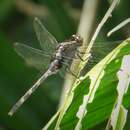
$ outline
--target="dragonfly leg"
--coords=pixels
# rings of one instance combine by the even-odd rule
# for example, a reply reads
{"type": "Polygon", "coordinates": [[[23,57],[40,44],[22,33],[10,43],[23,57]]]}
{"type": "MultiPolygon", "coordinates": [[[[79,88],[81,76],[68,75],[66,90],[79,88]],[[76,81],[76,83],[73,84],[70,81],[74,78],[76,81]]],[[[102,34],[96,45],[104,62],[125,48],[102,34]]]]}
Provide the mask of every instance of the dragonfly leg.
{"type": "Polygon", "coordinates": [[[84,60],[80,54],[81,53],[76,53],[76,57],[80,59],[81,61],[85,61],[84,60]]]}
{"type": "Polygon", "coordinates": [[[67,65],[66,70],[67,72],[71,74],[73,74],[71,75],[78,79],[80,80],[78,76],[72,72],[68,66],[67,65]]]}
{"type": "Polygon", "coordinates": [[[87,60],[92,57],[91,54],[90,52],[87,57],[84,59],[82,57],[83,53],[86,54],[83,52],[78,51],[76,54],[76,58],[77,56],[81,61],[85,62],[87,60]]]}
{"type": "Polygon", "coordinates": [[[84,54],[86,53],[77,49],[77,52],[80,54],[84,54]]]}

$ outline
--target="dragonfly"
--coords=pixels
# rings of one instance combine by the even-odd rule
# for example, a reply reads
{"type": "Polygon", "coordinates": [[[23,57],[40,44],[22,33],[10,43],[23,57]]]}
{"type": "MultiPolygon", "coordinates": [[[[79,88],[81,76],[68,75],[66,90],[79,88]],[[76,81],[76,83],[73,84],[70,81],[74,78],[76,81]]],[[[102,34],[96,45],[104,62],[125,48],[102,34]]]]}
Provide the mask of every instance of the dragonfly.
{"type": "MultiPolygon", "coordinates": [[[[16,103],[9,112],[8,114],[11,116],[15,113],[20,106],[24,103],[39,86],[46,78],[54,74],[56,74],[62,67],[64,63],[67,67],[65,68],[69,67],[69,64],[65,64],[65,61],[69,61],[75,57],[76,57],[76,51],[78,47],[82,46],[83,40],[80,35],[76,34],[77,35],[72,35],[70,39],[64,42],[58,43],[54,36],[49,33],[38,18],[35,18],[34,21],[34,27],[36,34],[37,38],[40,43],[42,49],[43,50],[35,49],[24,44],[19,43],[15,43],[15,48],[16,52],[26,60],[28,64],[30,64],[35,67],[41,70],[42,70],[46,68],[48,69],[45,72],[34,84],[16,103]],[[48,65],[49,63],[49,67],[48,65]]],[[[77,56],[79,56],[78,53],[77,56]]]]}
{"type": "MultiPolygon", "coordinates": [[[[59,43],[52,34],[47,31],[47,30],[38,18],[35,18],[34,21],[34,27],[36,34],[38,40],[42,49],[43,50],[36,49],[21,43],[15,43],[15,49],[18,54],[26,61],[28,65],[32,66],[43,72],[43,74],[32,86],[16,103],[11,109],[8,114],[8,115],[12,116],[18,109],[31,95],[39,86],[46,78],[63,70],[67,68],[68,72],[70,72],[73,76],[77,77],[76,76],[70,69],[70,65],[74,59],[82,60],[81,54],[82,56],[83,52],[80,52],[78,48],[80,48],[81,47],[83,43],[83,39],[80,35],[76,34],[77,35],[72,35],[71,38],[63,42],[59,43]]],[[[122,41],[113,41],[115,42],[110,42],[113,43],[118,43],[122,41]]],[[[88,58],[92,57],[90,53],[88,58]]],[[[100,45],[96,47],[101,47],[100,45]]]]}

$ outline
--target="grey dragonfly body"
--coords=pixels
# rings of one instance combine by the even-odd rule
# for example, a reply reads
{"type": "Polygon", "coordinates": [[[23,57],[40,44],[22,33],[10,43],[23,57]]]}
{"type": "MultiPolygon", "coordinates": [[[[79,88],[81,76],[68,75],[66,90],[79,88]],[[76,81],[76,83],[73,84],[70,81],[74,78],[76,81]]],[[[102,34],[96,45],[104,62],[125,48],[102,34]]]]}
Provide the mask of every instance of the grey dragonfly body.
{"type": "Polygon", "coordinates": [[[17,43],[15,44],[15,48],[18,54],[24,58],[28,63],[29,64],[37,68],[39,66],[40,69],[44,68],[44,69],[48,66],[47,70],[45,72],[36,82],[19,100],[12,108],[9,112],[8,114],[12,116],[17,110],[29,97],[39,86],[47,77],[58,72],[63,65],[66,60],[69,60],[68,57],[71,56],[70,60],[71,59],[76,56],[76,52],[77,48],[81,46],[83,41],[81,37],[78,35],[72,35],[72,36],[68,41],[60,43],[58,43],[54,37],[47,31],[40,21],[36,18],[34,21],[34,26],[36,34],[41,46],[43,51],[36,49],[30,47],[23,44],[17,43]],[[46,54],[44,53],[48,47],[49,49],[46,54]],[[40,62],[38,61],[41,61],[41,63],[40,65],[40,62]],[[50,62],[50,65],[49,63],[46,62],[50,62]],[[51,57],[50,55],[51,53],[51,57]],[[42,62],[41,60],[43,60],[42,62]],[[49,66],[47,65],[49,64],[49,66]]]}

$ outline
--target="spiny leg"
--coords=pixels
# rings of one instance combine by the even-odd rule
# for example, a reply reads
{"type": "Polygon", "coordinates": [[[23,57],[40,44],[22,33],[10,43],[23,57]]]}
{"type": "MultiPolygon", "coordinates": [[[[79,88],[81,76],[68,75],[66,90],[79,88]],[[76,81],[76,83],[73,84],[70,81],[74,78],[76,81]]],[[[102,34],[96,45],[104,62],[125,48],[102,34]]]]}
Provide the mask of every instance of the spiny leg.
{"type": "Polygon", "coordinates": [[[66,66],[66,71],[76,78],[80,80],[79,77],[70,70],[70,67],[66,66]]]}
{"type": "Polygon", "coordinates": [[[75,52],[76,57],[80,59],[81,61],[86,62],[84,61],[89,60],[87,59],[92,57],[90,52],[87,57],[86,58],[85,60],[84,58],[83,60],[82,55],[86,53],[83,52],[80,52],[78,49],[76,53],[75,52]]]}

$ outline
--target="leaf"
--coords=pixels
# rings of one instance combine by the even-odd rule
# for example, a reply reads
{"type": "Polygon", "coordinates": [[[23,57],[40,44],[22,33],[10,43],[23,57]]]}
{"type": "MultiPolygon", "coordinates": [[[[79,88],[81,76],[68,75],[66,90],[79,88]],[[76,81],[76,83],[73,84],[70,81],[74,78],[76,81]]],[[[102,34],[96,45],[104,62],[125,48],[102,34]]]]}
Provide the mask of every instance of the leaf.
{"type": "MultiPolygon", "coordinates": [[[[65,101],[64,105],[61,110],[57,121],[55,124],[55,129],[66,130],[66,129],[71,130],[75,130],[73,129],[81,130],[79,129],[85,130],[91,128],[100,123],[108,118],[110,114],[117,96],[116,89],[116,88],[118,81],[116,74],[120,68],[121,63],[124,55],[130,54],[130,45],[129,38],[128,40],[123,42],[116,48],[110,53],[101,61],[95,66],[83,77],[81,82],[77,82],[73,87],[72,91],[69,93],[67,98],[65,101]]],[[[128,96],[130,96],[129,94],[128,92],[128,96]]]]}
{"type": "Polygon", "coordinates": [[[121,67],[117,74],[117,76],[119,80],[119,82],[117,86],[117,90],[118,96],[114,106],[112,112],[110,119],[107,126],[106,130],[110,130],[109,129],[112,125],[113,129],[114,130],[121,130],[123,129],[126,122],[127,114],[128,110],[124,108],[126,107],[123,106],[123,99],[125,94],[127,93],[130,82],[130,67],[129,69],[130,63],[130,55],[126,55],[125,57],[124,55],[122,62],[121,67]]]}

